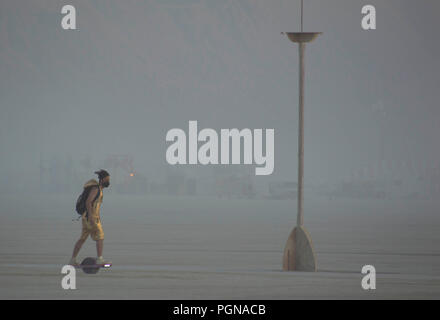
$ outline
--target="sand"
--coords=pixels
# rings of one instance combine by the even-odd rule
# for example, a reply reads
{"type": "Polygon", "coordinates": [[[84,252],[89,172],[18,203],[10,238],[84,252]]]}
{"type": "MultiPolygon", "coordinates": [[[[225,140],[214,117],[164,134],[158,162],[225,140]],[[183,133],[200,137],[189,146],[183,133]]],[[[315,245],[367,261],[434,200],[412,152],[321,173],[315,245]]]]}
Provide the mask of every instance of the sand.
{"type": "MultiPolygon", "coordinates": [[[[105,193],[102,208],[102,217],[105,234],[104,257],[112,261],[113,266],[94,275],[76,272],[76,290],[64,290],[61,286],[61,267],[68,263],[74,244],[80,234],[81,223],[75,221],[74,203],[77,195],[17,194],[0,194],[0,299],[436,299],[440,298],[440,201],[417,200],[402,200],[328,199],[315,196],[306,196],[304,205],[305,225],[312,237],[317,257],[318,273],[282,272],[282,256],[285,243],[296,221],[296,201],[259,199],[221,199],[213,197],[134,196],[105,193]],[[361,268],[366,264],[375,266],[377,274],[376,290],[363,290],[361,268]]],[[[88,239],[79,255],[80,259],[96,255],[94,242],[88,239]]]]}

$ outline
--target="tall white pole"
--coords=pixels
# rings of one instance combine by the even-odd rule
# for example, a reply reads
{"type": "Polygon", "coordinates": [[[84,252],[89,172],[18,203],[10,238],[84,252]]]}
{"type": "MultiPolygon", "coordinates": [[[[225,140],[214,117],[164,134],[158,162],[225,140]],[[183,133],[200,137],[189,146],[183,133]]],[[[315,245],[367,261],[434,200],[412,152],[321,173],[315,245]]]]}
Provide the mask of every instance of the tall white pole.
{"type": "Polygon", "coordinates": [[[303,1],[301,0],[301,32],[287,32],[286,34],[291,41],[299,44],[299,103],[298,107],[299,111],[298,159],[298,178],[297,225],[290,234],[285,245],[283,257],[283,270],[312,271],[317,271],[316,258],[311,238],[303,225],[303,188],[304,166],[304,98],[305,66],[304,59],[305,43],[313,41],[321,32],[303,32],[303,1]]]}
{"type": "Polygon", "coordinates": [[[297,213],[297,226],[303,226],[303,188],[304,166],[304,72],[304,55],[305,43],[299,43],[299,108],[299,124],[298,147],[298,195],[297,206],[298,204],[297,213]]]}

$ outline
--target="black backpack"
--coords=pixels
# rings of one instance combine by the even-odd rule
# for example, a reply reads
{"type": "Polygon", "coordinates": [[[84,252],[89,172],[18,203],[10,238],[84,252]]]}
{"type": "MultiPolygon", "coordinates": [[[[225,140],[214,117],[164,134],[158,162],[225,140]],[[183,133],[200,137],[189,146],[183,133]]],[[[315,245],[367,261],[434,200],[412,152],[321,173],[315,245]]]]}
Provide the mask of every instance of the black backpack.
{"type": "MultiPolygon", "coordinates": [[[[84,189],[80,196],[78,198],[76,204],[76,212],[80,215],[82,215],[86,210],[86,201],[89,195],[89,194],[93,187],[97,187],[97,185],[93,185],[85,188],[84,189]]],[[[93,202],[98,198],[100,194],[99,189],[98,192],[93,202]]],[[[86,215],[87,216],[88,212],[86,215]]]]}

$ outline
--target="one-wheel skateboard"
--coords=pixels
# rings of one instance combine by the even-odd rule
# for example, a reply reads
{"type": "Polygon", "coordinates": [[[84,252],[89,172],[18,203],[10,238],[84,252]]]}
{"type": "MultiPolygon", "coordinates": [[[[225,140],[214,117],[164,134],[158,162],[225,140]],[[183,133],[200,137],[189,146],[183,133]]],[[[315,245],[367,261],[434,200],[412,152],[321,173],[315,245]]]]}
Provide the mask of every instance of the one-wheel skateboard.
{"type": "Polygon", "coordinates": [[[84,273],[91,274],[96,274],[99,270],[101,268],[110,268],[112,265],[112,263],[96,264],[96,258],[88,257],[82,261],[80,265],[74,267],[82,269],[84,273]]]}

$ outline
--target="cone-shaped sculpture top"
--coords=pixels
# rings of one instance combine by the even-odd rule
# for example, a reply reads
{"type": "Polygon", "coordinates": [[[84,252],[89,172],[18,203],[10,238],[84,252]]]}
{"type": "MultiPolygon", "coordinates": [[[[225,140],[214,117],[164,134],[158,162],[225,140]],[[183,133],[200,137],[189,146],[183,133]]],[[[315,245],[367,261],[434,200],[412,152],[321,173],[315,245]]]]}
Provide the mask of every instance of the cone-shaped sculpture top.
{"type": "Polygon", "coordinates": [[[292,42],[297,43],[304,43],[313,41],[319,34],[322,34],[322,32],[282,32],[283,34],[285,33],[292,42]]]}

